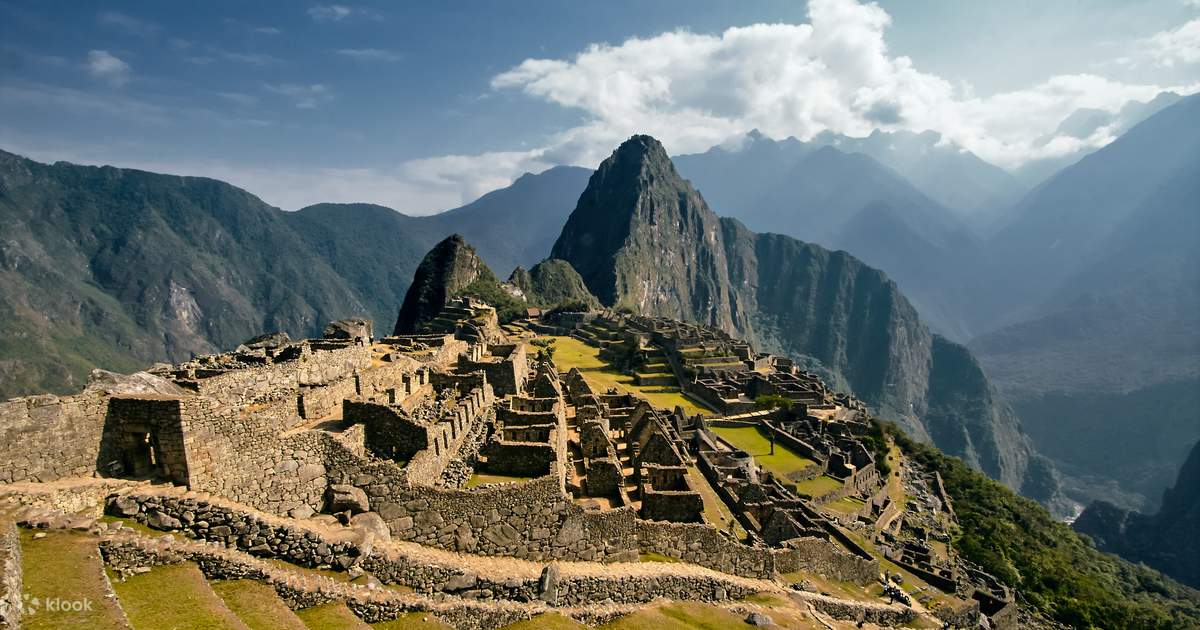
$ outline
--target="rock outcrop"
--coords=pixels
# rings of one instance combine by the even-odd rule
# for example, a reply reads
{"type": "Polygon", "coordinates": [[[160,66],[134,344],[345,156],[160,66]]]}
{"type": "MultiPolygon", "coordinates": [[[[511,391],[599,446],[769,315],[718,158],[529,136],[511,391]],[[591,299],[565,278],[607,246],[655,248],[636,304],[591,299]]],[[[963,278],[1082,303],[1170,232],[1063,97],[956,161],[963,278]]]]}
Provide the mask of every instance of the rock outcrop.
{"type": "Polygon", "coordinates": [[[1175,485],[1165,491],[1160,511],[1152,516],[1119,508],[1107,502],[1097,501],[1090,505],[1072,525],[1075,530],[1090,536],[1099,549],[1120,555],[1132,561],[1143,562],[1191,586],[1200,588],[1200,541],[1196,540],[1200,528],[1200,441],[1192,449],[1180,472],[1175,485]]]}
{"type": "MultiPolygon", "coordinates": [[[[1013,413],[997,396],[977,362],[964,347],[930,333],[914,308],[885,274],[842,251],[835,252],[779,234],[755,234],[735,220],[719,218],[690,184],[679,176],[661,144],[647,136],[635,136],[620,146],[596,171],[553,249],[552,256],[570,262],[595,296],[607,305],[717,326],[748,340],[764,350],[789,355],[822,372],[834,386],[850,389],[886,418],[898,421],[909,433],[931,441],[1014,488],[1023,488],[1033,452],[1013,413]]],[[[1057,490],[1039,473],[1038,498],[1045,500],[1057,490]]]]}
{"type": "Polygon", "coordinates": [[[517,267],[510,276],[508,283],[520,291],[530,305],[550,308],[566,304],[580,304],[590,308],[598,308],[600,304],[599,300],[591,294],[583,280],[575,269],[567,261],[550,258],[542,261],[527,271],[521,267],[517,267]]]}
{"type": "Polygon", "coordinates": [[[427,253],[419,265],[400,309],[394,331],[396,335],[415,332],[420,324],[431,320],[437,315],[450,299],[478,281],[499,284],[494,275],[472,247],[457,233],[443,240],[427,253]]]}

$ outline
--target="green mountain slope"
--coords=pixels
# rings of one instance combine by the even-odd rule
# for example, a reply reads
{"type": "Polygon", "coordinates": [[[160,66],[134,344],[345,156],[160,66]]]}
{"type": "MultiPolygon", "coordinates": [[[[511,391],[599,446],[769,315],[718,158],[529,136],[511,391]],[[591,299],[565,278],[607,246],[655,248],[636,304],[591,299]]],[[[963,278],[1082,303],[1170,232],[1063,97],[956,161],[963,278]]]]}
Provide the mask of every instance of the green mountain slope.
{"type": "Polygon", "coordinates": [[[598,168],[553,249],[553,256],[567,260],[578,270],[591,291],[607,305],[627,305],[642,312],[712,324],[751,340],[758,347],[820,364],[835,383],[844,386],[914,434],[931,440],[1010,485],[1048,500],[1056,488],[1044,465],[1030,466],[1035,457],[1013,414],[995,395],[978,364],[963,347],[930,334],[912,306],[885,275],[844,252],[834,252],[778,234],[755,234],[734,220],[718,218],[689,183],[680,178],[659,142],[646,136],[634,136],[598,168]],[[1037,471],[1035,484],[1026,486],[1029,470],[1037,471]]]}

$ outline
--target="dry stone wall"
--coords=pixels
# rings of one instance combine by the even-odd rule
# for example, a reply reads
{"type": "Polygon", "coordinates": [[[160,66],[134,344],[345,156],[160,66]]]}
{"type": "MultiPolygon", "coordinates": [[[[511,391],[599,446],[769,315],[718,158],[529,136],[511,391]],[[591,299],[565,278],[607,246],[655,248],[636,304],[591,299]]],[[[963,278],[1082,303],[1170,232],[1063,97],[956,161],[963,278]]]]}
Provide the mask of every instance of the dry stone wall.
{"type": "Polygon", "coordinates": [[[21,550],[18,529],[13,521],[7,521],[0,525],[0,628],[19,628],[22,615],[23,589],[21,550]]]}
{"type": "Polygon", "coordinates": [[[103,393],[86,391],[78,395],[63,397],[48,395],[19,398],[0,403],[0,482],[9,483],[24,481],[46,482],[73,476],[91,476],[96,470],[109,397],[103,393]]]}

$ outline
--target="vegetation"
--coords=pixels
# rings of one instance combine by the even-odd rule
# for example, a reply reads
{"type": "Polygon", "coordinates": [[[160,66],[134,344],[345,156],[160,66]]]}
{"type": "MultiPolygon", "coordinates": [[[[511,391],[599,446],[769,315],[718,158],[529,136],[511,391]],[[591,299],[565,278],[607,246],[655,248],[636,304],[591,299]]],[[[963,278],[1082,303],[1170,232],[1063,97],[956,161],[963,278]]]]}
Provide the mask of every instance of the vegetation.
{"type": "Polygon", "coordinates": [[[145,573],[133,576],[122,582],[114,582],[113,587],[130,622],[136,628],[171,628],[177,630],[205,630],[215,628],[241,628],[245,627],[213,591],[197,566],[189,563],[156,567],[145,573]]]}
{"type": "Polygon", "coordinates": [[[549,314],[553,314],[573,312],[587,312],[590,308],[587,302],[580,300],[567,300],[556,305],[548,311],[549,314]]]}
{"type": "Polygon", "coordinates": [[[232,612],[252,630],[307,630],[305,626],[278,596],[274,588],[267,583],[251,580],[230,580],[211,583],[212,588],[232,612]]]}
{"type": "Polygon", "coordinates": [[[677,602],[664,605],[645,607],[629,615],[599,627],[606,630],[638,630],[646,628],[654,628],[658,630],[710,630],[743,629],[747,627],[742,617],[722,608],[713,605],[688,602],[677,602]]]}
{"type": "Polygon", "coordinates": [[[33,531],[22,529],[20,533],[24,591],[29,597],[24,603],[37,608],[36,613],[22,619],[22,627],[36,630],[80,627],[102,629],[128,627],[120,610],[106,595],[105,577],[100,556],[94,539],[82,534],[63,532],[49,532],[42,539],[35,539],[33,531]],[[91,601],[90,610],[51,610],[41,603],[56,598],[65,601],[91,601]],[[38,598],[37,605],[32,598],[38,598]]]}
{"type": "Polygon", "coordinates": [[[1088,540],[1057,521],[1038,503],[1018,495],[954,457],[950,457],[929,446],[912,441],[892,424],[886,428],[907,455],[926,469],[940,473],[947,491],[953,497],[960,528],[953,545],[961,554],[1019,592],[1023,599],[1055,621],[1081,628],[1173,628],[1194,627],[1200,624],[1200,594],[1150,569],[1095,550],[1088,540]]]}
{"type": "Polygon", "coordinates": [[[657,407],[671,409],[680,405],[688,415],[713,413],[706,406],[683,395],[677,387],[643,386],[636,384],[633,376],[622,372],[600,357],[600,350],[572,337],[559,336],[550,338],[555,339],[556,348],[555,363],[559,371],[567,371],[573,368],[579,368],[588,382],[597,390],[603,391],[613,387],[640,395],[657,407]]]}
{"type": "Polygon", "coordinates": [[[354,614],[344,603],[335,602],[297,610],[296,614],[310,630],[344,630],[365,629],[370,627],[354,614]]]}
{"type": "Polygon", "coordinates": [[[758,396],[755,400],[755,404],[757,408],[766,410],[771,409],[787,409],[791,407],[792,401],[788,398],[784,396],[771,394],[773,395],[764,395],[758,396]]]}
{"type": "Polygon", "coordinates": [[[775,442],[773,455],[770,441],[759,426],[724,426],[714,423],[712,430],[735,447],[749,453],[759,465],[783,479],[791,479],[791,475],[813,466],[815,462],[796,453],[781,443],[775,442]]]}
{"type": "Polygon", "coordinates": [[[487,303],[496,309],[497,315],[501,323],[506,323],[525,317],[526,302],[512,295],[502,287],[492,274],[486,273],[481,276],[456,293],[454,297],[470,296],[487,303]]]}
{"type": "Polygon", "coordinates": [[[555,338],[538,338],[531,340],[530,344],[538,348],[537,357],[537,361],[552,360],[556,349],[555,344],[555,338]]]}

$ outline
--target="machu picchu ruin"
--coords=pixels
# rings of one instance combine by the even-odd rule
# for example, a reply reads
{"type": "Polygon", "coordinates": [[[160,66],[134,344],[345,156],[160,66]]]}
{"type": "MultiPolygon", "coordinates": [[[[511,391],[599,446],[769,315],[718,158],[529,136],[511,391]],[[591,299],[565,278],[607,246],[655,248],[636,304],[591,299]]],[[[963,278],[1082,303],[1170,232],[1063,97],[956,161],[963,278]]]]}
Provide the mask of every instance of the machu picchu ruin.
{"type": "Polygon", "coordinates": [[[956,553],[950,541],[956,515],[937,475],[923,471],[884,438],[865,404],[830,388],[815,375],[709,326],[612,310],[530,312],[502,324],[494,307],[475,297],[444,295],[440,307],[399,323],[392,335],[376,336],[372,322],[359,318],[330,323],[320,338],[294,340],[284,333],[264,333],[227,352],[125,375],[96,371],[86,389],[72,396],[29,396],[0,404],[0,505],[6,521],[3,539],[5,593],[0,618],[15,628],[23,612],[40,622],[84,618],[32,608],[19,600],[22,581],[42,579],[28,562],[56,544],[82,555],[98,580],[87,593],[105,606],[91,612],[98,627],[138,627],[149,585],[179,579],[205,595],[214,616],[234,619],[248,604],[240,589],[256,588],[253,607],[271,606],[282,623],[335,614],[360,623],[397,624],[420,617],[458,628],[500,628],[520,621],[563,617],[588,626],[630,619],[662,605],[709,606],[712,615],[789,619],[799,627],[1019,627],[1020,611],[1011,591],[956,553]]]}

